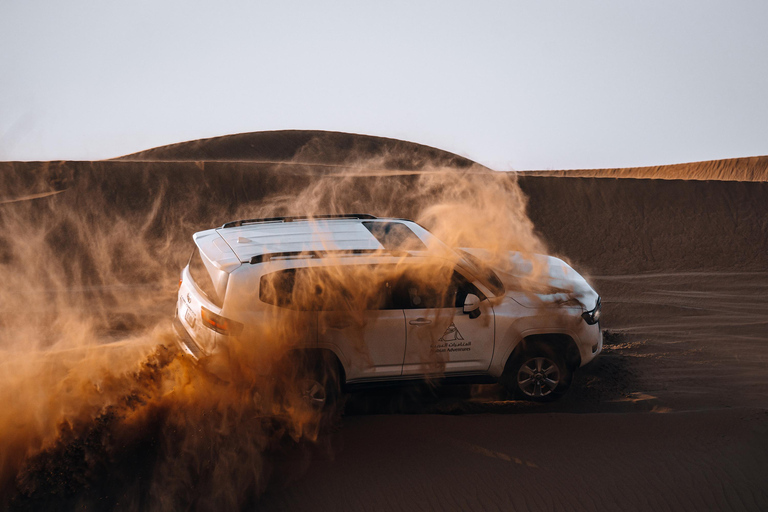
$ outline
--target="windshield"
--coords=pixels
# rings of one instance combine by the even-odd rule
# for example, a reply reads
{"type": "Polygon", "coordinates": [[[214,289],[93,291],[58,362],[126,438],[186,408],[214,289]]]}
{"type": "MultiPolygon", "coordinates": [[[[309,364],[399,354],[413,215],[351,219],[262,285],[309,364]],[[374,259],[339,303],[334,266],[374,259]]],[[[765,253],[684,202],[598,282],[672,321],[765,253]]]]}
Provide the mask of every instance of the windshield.
{"type": "Polygon", "coordinates": [[[505,289],[503,283],[493,270],[482,262],[477,258],[464,250],[459,249],[458,252],[463,258],[463,262],[469,271],[497,297],[505,295],[505,289]]]}

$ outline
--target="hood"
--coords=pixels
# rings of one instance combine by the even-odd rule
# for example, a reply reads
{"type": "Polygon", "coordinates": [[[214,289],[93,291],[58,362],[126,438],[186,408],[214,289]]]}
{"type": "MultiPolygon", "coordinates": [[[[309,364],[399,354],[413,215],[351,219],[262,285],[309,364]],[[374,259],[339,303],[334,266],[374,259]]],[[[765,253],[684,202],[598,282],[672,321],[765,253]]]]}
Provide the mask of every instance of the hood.
{"type": "MultiPolygon", "coordinates": [[[[554,306],[569,303],[575,305],[574,300],[585,311],[591,311],[596,307],[599,296],[583,277],[563,260],[552,256],[537,254],[525,256],[515,251],[510,251],[507,260],[492,266],[505,286],[507,296],[526,307],[554,306]]],[[[462,249],[487,262],[491,261],[488,252],[480,249],[462,249]]]]}

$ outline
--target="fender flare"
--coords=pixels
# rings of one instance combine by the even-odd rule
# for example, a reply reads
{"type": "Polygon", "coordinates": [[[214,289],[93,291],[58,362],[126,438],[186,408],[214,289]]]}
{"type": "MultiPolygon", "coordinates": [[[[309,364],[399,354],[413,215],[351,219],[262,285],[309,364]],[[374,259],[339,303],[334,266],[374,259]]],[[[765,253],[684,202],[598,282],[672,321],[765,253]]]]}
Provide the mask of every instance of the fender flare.
{"type": "Polygon", "coordinates": [[[546,344],[564,349],[567,362],[572,369],[578,368],[581,363],[581,356],[578,347],[574,338],[569,332],[562,330],[540,329],[531,329],[521,332],[519,338],[515,344],[510,346],[503,358],[503,372],[507,370],[508,365],[524,350],[527,343],[532,343],[537,344],[541,343],[546,344]]]}
{"type": "Polygon", "coordinates": [[[297,347],[290,350],[289,353],[294,353],[299,352],[310,361],[316,364],[333,364],[337,372],[340,384],[342,388],[346,385],[346,373],[345,368],[338,354],[330,347],[297,347]]]}

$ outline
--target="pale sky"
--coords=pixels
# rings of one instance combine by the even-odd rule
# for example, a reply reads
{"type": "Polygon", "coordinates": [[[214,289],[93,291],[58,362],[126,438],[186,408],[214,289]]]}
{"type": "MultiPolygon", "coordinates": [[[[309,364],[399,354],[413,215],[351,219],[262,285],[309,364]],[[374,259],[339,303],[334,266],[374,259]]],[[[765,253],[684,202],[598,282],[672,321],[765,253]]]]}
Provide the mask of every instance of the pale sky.
{"type": "Polygon", "coordinates": [[[501,170],[618,167],[661,164],[768,154],[768,3],[764,0],[620,1],[538,0],[516,1],[240,1],[72,1],[0,0],[0,160],[104,159],[175,142],[242,132],[283,129],[322,129],[378,135],[413,141],[445,149],[501,170]]]}

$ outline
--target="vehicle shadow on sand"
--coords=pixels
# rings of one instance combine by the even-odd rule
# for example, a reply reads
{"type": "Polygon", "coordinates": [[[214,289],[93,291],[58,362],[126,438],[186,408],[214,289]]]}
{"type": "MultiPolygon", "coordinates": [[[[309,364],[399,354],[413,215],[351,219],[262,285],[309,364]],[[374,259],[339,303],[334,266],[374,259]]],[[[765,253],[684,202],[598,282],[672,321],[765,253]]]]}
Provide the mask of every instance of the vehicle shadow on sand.
{"type": "Polygon", "coordinates": [[[344,410],[345,416],[387,414],[499,414],[563,412],[568,413],[635,412],[650,411],[657,407],[656,398],[639,392],[637,369],[629,356],[625,354],[625,340],[621,334],[604,331],[604,352],[594,361],[578,370],[574,376],[570,390],[557,401],[549,403],[535,403],[513,399],[502,386],[497,384],[479,385],[440,385],[428,382],[402,386],[367,390],[350,393],[347,397],[344,410]]]}

